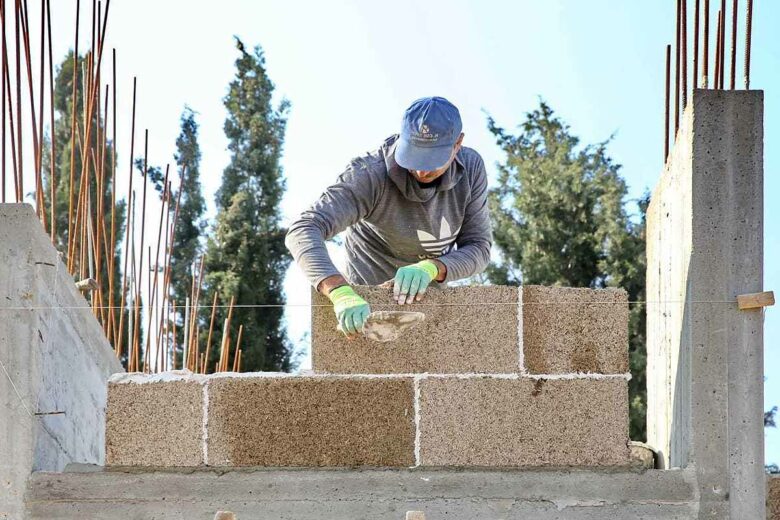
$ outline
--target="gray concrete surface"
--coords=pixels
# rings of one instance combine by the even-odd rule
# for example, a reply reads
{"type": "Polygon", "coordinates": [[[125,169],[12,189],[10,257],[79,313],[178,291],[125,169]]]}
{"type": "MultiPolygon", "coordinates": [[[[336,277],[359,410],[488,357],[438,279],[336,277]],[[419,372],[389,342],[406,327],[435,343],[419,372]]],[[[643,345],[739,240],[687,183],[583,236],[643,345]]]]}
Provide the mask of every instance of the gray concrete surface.
{"type": "Polygon", "coordinates": [[[28,478],[33,470],[61,471],[69,462],[104,463],[106,380],[111,373],[122,370],[91,311],[84,309],[52,309],[52,307],[71,307],[85,304],[30,206],[25,204],[0,204],[0,364],[0,518],[23,519],[23,497],[28,478]]]}
{"type": "Polygon", "coordinates": [[[124,472],[38,473],[33,476],[28,501],[31,520],[68,520],[98,518],[105,520],[149,519],[164,520],[211,520],[218,510],[231,510],[239,520],[345,520],[349,519],[402,520],[407,510],[424,511],[427,520],[564,520],[638,520],[688,520],[696,518],[696,491],[693,471],[600,472],[594,471],[403,470],[253,470],[170,472],[124,472]]]}
{"type": "Polygon", "coordinates": [[[683,117],[677,139],[648,209],[647,254],[648,442],[657,450],[662,467],[694,467],[701,499],[699,518],[748,520],[765,518],[765,489],[763,467],[763,310],[739,311],[735,300],[738,294],[763,291],[763,92],[696,90],[683,117]]]}

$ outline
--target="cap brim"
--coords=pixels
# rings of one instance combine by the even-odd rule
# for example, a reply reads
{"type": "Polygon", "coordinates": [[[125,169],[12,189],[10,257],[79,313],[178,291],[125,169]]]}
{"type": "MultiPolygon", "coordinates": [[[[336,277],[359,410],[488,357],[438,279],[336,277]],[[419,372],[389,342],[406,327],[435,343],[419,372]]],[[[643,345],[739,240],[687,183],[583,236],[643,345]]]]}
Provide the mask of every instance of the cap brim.
{"type": "Polygon", "coordinates": [[[403,168],[411,170],[426,171],[432,171],[442,167],[446,164],[452,154],[453,146],[448,144],[436,147],[418,147],[400,138],[399,139],[395,148],[394,157],[397,164],[403,168]]]}

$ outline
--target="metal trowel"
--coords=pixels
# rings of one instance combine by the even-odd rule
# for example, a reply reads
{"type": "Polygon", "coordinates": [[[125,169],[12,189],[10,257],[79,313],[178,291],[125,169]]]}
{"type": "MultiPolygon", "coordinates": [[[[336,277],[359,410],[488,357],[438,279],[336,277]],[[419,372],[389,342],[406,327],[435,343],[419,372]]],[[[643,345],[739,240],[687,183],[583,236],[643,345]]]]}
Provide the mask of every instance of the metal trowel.
{"type": "Polygon", "coordinates": [[[362,331],[363,336],[370,340],[380,342],[387,342],[395,340],[402,336],[404,332],[416,326],[425,319],[425,314],[421,312],[403,311],[374,311],[369,314],[364,324],[362,331]]]}

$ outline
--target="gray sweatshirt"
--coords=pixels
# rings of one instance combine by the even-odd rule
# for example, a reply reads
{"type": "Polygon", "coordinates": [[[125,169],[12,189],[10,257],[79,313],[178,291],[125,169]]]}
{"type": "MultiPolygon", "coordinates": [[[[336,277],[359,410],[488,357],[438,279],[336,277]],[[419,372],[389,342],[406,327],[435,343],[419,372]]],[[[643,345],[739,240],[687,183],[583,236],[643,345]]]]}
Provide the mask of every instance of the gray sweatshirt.
{"type": "Polygon", "coordinates": [[[397,268],[431,258],[436,258],[447,267],[446,281],[464,278],[483,271],[489,262],[492,234],[487,201],[487,176],[483,160],[475,150],[462,146],[449,169],[440,177],[440,181],[426,187],[395,162],[393,154],[398,135],[387,139],[379,149],[352,160],[335,184],[329,186],[316,202],[289,226],[285,244],[314,287],[330,275],[343,274],[351,284],[377,285],[394,278],[397,268]],[[344,241],[348,259],[346,273],[340,273],[330,259],[324,241],[347,229],[344,241]]]}

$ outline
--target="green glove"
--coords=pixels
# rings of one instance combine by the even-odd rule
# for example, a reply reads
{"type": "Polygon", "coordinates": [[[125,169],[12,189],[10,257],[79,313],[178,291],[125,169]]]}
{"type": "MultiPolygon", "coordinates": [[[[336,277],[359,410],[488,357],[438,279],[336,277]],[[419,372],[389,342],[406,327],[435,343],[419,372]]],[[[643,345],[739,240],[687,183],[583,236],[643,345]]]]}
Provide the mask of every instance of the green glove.
{"type": "Polygon", "coordinates": [[[366,319],[370,313],[370,308],[368,303],[361,297],[348,285],[345,285],[332,290],[328,295],[334,306],[334,310],[339,324],[338,328],[347,336],[355,335],[361,332],[366,319]]]}
{"type": "Polygon", "coordinates": [[[398,304],[413,303],[415,298],[418,294],[422,296],[425,292],[430,282],[438,276],[438,268],[431,260],[424,260],[417,263],[402,267],[398,269],[394,279],[394,283],[393,294],[398,304]]]}

